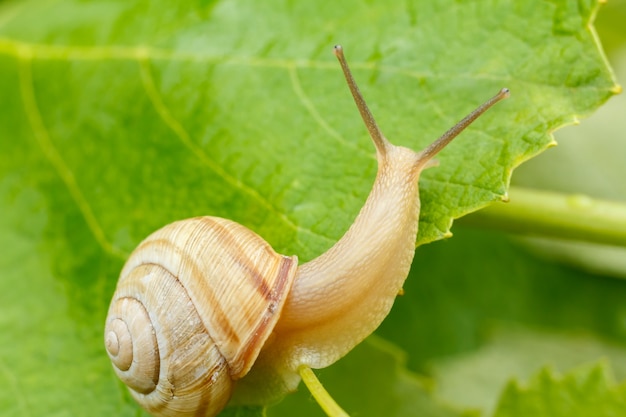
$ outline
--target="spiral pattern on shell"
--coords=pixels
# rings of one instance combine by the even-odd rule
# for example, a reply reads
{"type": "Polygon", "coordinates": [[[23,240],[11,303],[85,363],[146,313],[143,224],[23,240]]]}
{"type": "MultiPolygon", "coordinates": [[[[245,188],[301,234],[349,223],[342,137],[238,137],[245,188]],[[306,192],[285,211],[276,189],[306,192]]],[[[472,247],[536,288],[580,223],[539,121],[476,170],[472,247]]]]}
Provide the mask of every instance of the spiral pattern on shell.
{"type": "Polygon", "coordinates": [[[200,217],[172,223],[147,237],[131,255],[122,271],[109,311],[105,328],[105,346],[117,375],[128,386],[133,397],[148,411],[157,416],[214,416],[225,406],[230,397],[234,380],[241,378],[249,371],[275,324],[294,279],[298,258],[279,255],[260,237],[244,227],[226,219],[207,217],[200,217]]]}

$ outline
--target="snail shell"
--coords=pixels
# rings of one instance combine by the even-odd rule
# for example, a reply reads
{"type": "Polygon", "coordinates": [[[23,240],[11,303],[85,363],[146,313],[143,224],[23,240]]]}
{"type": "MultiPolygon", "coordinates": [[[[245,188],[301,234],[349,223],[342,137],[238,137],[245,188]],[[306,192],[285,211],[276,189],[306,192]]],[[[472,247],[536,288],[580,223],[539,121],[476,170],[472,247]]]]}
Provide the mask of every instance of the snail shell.
{"type": "Polygon", "coordinates": [[[210,217],[199,217],[170,224],[147,237],[132,254],[122,271],[110,309],[105,328],[105,346],[118,376],[130,389],[133,396],[149,412],[162,416],[214,415],[222,409],[231,396],[233,380],[239,379],[248,372],[276,323],[296,273],[297,258],[278,255],[262,238],[243,226],[225,219],[210,217]]]}

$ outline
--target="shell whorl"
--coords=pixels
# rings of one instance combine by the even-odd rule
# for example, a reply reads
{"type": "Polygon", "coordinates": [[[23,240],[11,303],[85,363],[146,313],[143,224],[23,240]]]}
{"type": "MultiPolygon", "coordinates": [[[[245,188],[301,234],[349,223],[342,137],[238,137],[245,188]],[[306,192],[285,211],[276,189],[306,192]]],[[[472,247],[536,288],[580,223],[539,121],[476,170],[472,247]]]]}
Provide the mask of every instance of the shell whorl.
{"type": "Polygon", "coordinates": [[[130,298],[120,298],[115,305],[114,312],[111,319],[107,324],[105,331],[105,343],[107,351],[115,367],[120,371],[122,380],[136,392],[146,394],[154,391],[158,382],[160,363],[159,353],[154,328],[144,305],[136,299],[130,298]],[[133,320],[126,319],[133,316],[133,320]]]}
{"type": "Polygon", "coordinates": [[[131,255],[123,269],[110,307],[105,330],[105,345],[115,371],[141,405],[154,415],[209,416],[217,414],[229,400],[233,381],[245,375],[252,366],[264,343],[271,333],[293,282],[297,266],[297,258],[279,255],[256,234],[230,220],[208,217],[200,217],[172,223],[147,237],[131,255]]]}

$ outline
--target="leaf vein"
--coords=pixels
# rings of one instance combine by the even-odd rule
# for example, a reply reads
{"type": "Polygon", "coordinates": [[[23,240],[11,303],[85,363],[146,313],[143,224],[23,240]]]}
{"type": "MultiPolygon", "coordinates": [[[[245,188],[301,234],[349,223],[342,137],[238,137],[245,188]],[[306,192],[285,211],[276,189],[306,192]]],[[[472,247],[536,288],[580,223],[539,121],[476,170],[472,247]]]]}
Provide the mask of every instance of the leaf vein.
{"type": "Polygon", "coordinates": [[[141,80],[145,91],[158,115],[179,140],[195,157],[229,184],[255,200],[264,208],[278,217],[289,227],[294,230],[329,240],[328,238],[309,229],[299,226],[295,223],[285,214],[280,211],[254,189],[229,173],[209,157],[206,152],[193,142],[188,132],[172,114],[166,105],[159,92],[155,84],[150,68],[148,56],[138,60],[141,80]]]}
{"type": "MultiPolygon", "coordinates": [[[[95,61],[118,60],[140,60],[144,59],[192,62],[201,62],[269,68],[276,68],[288,70],[292,68],[313,69],[321,69],[339,71],[337,64],[332,61],[319,61],[287,58],[281,59],[226,55],[217,55],[204,54],[198,51],[178,51],[152,47],[144,45],[134,46],[119,45],[97,46],[51,45],[25,42],[0,36],[0,53],[11,55],[17,50],[29,50],[33,59],[46,60],[72,60],[95,61]]],[[[488,74],[454,73],[446,74],[442,73],[422,72],[394,66],[382,65],[376,62],[352,62],[351,67],[356,70],[375,70],[385,73],[400,75],[418,79],[427,78],[446,79],[450,78],[487,79],[498,81],[510,81],[510,77],[506,76],[501,77],[488,74]]]]}
{"type": "MultiPolygon", "coordinates": [[[[212,54],[204,54],[196,50],[192,51],[180,51],[141,45],[136,46],[120,45],[96,46],[55,45],[27,42],[5,37],[0,37],[0,54],[15,55],[17,51],[29,50],[31,59],[46,60],[72,60],[95,61],[118,60],[139,60],[143,59],[191,62],[204,62],[216,64],[235,65],[254,67],[286,69],[290,72],[290,68],[319,69],[339,71],[335,62],[287,58],[281,59],[212,54]]],[[[510,83],[513,79],[510,74],[465,73],[458,72],[446,73],[442,72],[420,71],[389,65],[381,65],[377,62],[352,62],[351,67],[355,70],[375,70],[383,73],[404,76],[420,80],[425,78],[442,80],[449,79],[484,80],[496,81],[502,85],[510,83]]],[[[514,80],[516,85],[522,84],[546,87],[559,87],[562,85],[550,83],[545,80],[533,79],[527,79],[516,77],[514,80]]],[[[607,91],[602,87],[590,87],[595,91],[607,91]]],[[[611,91],[620,91],[619,87],[614,86],[611,91]]]]}
{"type": "Polygon", "coordinates": [[[297,97],[303,106],[308,112],[315,122],[333,138],[338,141],[342,145],[352,148],[364,154],[367,154],[367,156],[373,158],[373,153],[366,153],[353,142],[347,140],[333,128],[329,124],[321,115],[317,108],[305,92],[302,87],[297,71],[298,69],[296,65],[292,64],[288,66],[288,70],[292,87],[297,97]]]}
{"type": "Polygon", "coordinates": [[[25,111],[35,139],[38,145],[65,185],[86,222],[94,237],[103,250],[113,255],[124,259],[126,254],[109,242],[92,209],[79,187],[73,174],[52,142],[50,135],[45,125],[36,100],[31,64],[32,58],[29,50],[18,50],[19,62],[19,78],[21,94],[25,111]]]}

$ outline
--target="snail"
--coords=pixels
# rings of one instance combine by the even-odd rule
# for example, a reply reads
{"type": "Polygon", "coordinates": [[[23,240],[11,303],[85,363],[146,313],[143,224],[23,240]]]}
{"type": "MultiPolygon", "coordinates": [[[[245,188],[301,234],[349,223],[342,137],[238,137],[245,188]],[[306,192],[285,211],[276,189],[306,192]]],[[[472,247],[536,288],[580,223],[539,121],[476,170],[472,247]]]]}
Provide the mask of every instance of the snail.
{"type": "Polygon", "coordinates": [[[342,238],[325,253],[299,266],[297,257],[277,254],[259,235],[230,220],[213,217],[197,217],[172,223],[148,236],[130,256],[122,270],[109,310],[104,330],[105,346],[116,373],[142,407],[155,416],[215,416],[226,406],[235,388],[250,391],[243,397],[254,398],[271,389],[272,385],[263,383],[263,371],[279,380],[278,384],[291,390],[299,381],[298,368],[303,365],[313,368],[323,368],[337,361],[376,329],[388,313],[407,276],[414,255],[420,206],[417,181],[423,169],[433,165],[432,158],[466,127],[495,103],[508,96],[508,90],[504,89],[475,110],[431,145],[419,153],[391,144],[381,133],[354,80],[340,46],[335,46],[335,52],[354,99],[375,146],[379,167],[373,188],[354,222],[342,238]],[[252,384],[245,378],[251,370],[252,384]]]}

